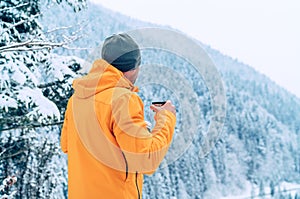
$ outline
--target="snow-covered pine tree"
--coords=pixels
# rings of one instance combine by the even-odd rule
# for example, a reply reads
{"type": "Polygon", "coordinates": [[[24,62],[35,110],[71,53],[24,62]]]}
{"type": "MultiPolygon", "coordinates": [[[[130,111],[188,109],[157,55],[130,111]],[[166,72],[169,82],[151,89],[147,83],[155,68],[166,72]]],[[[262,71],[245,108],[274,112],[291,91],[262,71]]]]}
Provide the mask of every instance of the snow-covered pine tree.
{"type": "MultiPolygon", "coordinates": [[[[41,14],[41,1],[15,0],[1,0],[0,5],[0,106],[0,179],[4,179],[8,176],[15,175],[19,180],[12,188],[12,192],[16,191],[16,198],[64,198],[66,194],[65,186],[66,172],[66,163],[59,155],[59,133],[67,98],[72,92],[70,85],[72,79],[80,68],[80,60],[74,57],[62,57],[51,53],[52,48],[66,45],[77,36],[72,35],[65,41],[59,41],[43,32],[43,28],[39,21],[41,14]]],[[[85,7],[85,0],[65,0],[76,12],[85,7]]],[[[61,0],[50,1],[46,3],[61,3],[61,0]]]]}

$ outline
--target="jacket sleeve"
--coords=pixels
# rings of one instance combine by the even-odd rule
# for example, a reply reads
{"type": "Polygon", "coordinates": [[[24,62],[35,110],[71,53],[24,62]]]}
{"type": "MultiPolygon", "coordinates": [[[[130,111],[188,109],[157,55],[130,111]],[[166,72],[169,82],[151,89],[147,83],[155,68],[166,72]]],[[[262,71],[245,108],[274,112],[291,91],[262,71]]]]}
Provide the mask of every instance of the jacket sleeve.
{"type": "Polygon", "coordinates": [[[68,134],[67,130],[68,126],[67,128],[68,124],[68,113],[67,115],[68,110],[68,108],[65,113],[65,116],[63,125],[61,133],[61,138],[60,142],[62,151],[65,153],[69,152],[68,151],[68,147],[67,146],[68,140],[67,138],[68,134]]]}
{"type": "Polygon", "coordinates": [[[128,163],[128,168],[130,172],[151,173],[155,171],[163,159],[168,149],[172,139],[176,121],[176,117],[172,112],[165,110],[158,112],[155,116],[156,124],[151,132],[148,131],[144,119],[144,113],[143,104],[140,98],[136,94],[128,93],[130,94],[125,94],[118,98],[113,104],[112,115],[113,113],[113,132],[119,145],[125,156],[128,163]]]}

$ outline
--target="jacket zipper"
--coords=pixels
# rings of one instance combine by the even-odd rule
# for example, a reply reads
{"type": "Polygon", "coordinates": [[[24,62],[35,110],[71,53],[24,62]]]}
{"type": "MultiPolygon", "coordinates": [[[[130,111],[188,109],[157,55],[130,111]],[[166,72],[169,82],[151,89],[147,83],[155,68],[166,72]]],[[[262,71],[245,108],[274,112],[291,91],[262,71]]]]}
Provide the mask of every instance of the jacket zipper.
{"type": "Polygon", "coordinates": [[[137,179],[138,175],[138,173],[136,170],[136,177],[135,181],[138,194],[138,199],[142,199],[140,197],[140,192],[137,179]]]}

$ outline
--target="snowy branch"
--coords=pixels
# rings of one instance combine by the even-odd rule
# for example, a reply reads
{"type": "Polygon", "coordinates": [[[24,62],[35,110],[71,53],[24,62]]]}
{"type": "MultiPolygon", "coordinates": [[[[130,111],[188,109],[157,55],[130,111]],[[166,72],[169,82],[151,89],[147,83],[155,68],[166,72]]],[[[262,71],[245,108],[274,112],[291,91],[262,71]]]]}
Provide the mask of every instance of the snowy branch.
{"type": "Polygon", "coordinates": [[[0,47],[0,52],[12,51],[29,50],[33,47],[41,47],[48,48],[59,47],[64,45],[64,43],[55,43],[39,41],[38,42],[30,40],[29,41],[18,43],[14,43],[6,46],[0,47]],[[24,48],[25,47],[27,48],[24,48]]]}
{"type": "Polygon", "coordinates": [[[37,50],[48,49],[50,50],[56,47],[67,47],[67,43],[68,44],[78,39],[78,37],[74,38],[71,39],[73,40],[67,40],[69,41],[55,43],[53,42],[35,41],[30,40],[25,42],[18,43],[14,43],[6,46],[0,47],[0,54],[1,52],[16,51],[26,51],[37,50]]]}
{"type": "Polygon", "coordinates": [[[50,126],[62,125],[63,123],[63,121],[58,121],[60,122],[48,123],[49,124],[39,123],[31,124],[20,126],[15,126],[1,129],[0,131],[3,132],[3,131],[7,131],[15,129],[21,129],[30,128],[28,129],[33,128],[38,128],[50,126]]]}
{"type": "Polygon", "coordinates": [[[1,12],[8,10],[14,9],[30,4],[28,3],[25,3],[15,6],[4,8],[0,9],[0,13],[1,12]]]}
{"type": "Polygon", "coordinates": [[[1,36],[5,33],[14,28],[20,25],[28,22],[33,20],[35,18],[41,15],[41,13],[38,13],[38,14],[31,16],[31,17],[20,21],[7,28],[2,31],[4,32],[1,32],[0,36],[1,36]]]}
{"type": "Polygon", "coordinates": [[[4,149],[4,150],[0,152],[0,158],[7,150],[8,149],[4,149]]]}
{"type": "Polygon", "coordinates": [[[63,84],[67,82],[67,79],[64,79],[60,81],[56,81],[44,84],[41,84],[36,87],[40,88],[44,88],[53,86],[63,84]]]}

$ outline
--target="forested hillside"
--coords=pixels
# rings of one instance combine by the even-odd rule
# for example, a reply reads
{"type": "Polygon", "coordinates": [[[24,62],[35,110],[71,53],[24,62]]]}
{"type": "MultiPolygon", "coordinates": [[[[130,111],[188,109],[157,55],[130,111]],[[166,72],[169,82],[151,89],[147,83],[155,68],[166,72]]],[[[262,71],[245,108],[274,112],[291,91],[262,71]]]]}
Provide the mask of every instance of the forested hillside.
{"type": "MultiPolygon", "coordinates": [[[[184,144],[183,135],[191,130],[196,131],[192,143],[177,160],[162,166],[154,175],[144,178],[143,198],[151,199],[172,198],[224,198],[300,198],[300,100],[246,64],[222,54],[199,41],[199,45],[208,53],[222,76],[226,93],[226,121],[216,145],[208,155],[202,158],[199,154],[204,135],[210,124],[212,107],[209,91],[202,76],[185,60],[169,52],[157,49],[143,49],[142,65],[155,65],[165,66],[183,76],[194,92],[196,102],[200,111],[199,118],[182,119],[180,98],[161,85],[141,85],[139,94],[145,103],[145,115],[147,120],[151,120],[153,115],[147,108],[153,98],[171,98],[179,108],[177,126],[171,150],[175,150],[184,144]],[[192,120],[197,120],[197,129],[182,129],[192,120]]],[[[12,0],[5,0],[0,3],[1,26],[0,39],[1,44],[0,49],[0,109],[0,181],[11,174],[17,176],[18,180],[8,191],[0,191],[10,193],[16,190],[15,198],[67,198],[67,160],[60,150],[59,143],[60,130],[67,101],[72,92],[72,80],[86,72],[83,64],[90,60],[90,54],[108,35],[143,27],[160,27],[154,24],[145,23],[114,12],[97,5],[88,4],[85,8],[84,2],[55,4],[57,3],[27,4],[16,8],[6,9],[17,5],[12,0]],[[36,43],[20,46],[27,49],[8,49],[9,45],[28,41],[36,43]],[[17,22],[31,17],[30,22],[26,23],[26,27],[10,27],[17,22]],[[33,16],[41,12],[40,16],[33,16]]],[[[169,79],[176,84],[181,84],[175,79],[169,79]]]]}
{"type": "MultiPolygon", "coordinates": [[[[64,198],[66,191],[66,161],[61,161],[61,155],[58,144],[61,121],[63,116],[67,99],[72,93],[70,83],[76,75],[76,67],[79,66],[80,59],[75,57],[60,56],[51,52],[52,48],[67,46],[73,35],[67,34],[65,40],[57,41],[56,31],[46,33],[39,20],[41,16],[41,5],[47,2],[35,1],[29,1],[1,0],[0,5],[0,125],[0,179],[5,181],[0,186],[0,198],[64,198]],[[12,187],[4,179],[12,175],[17,181],[12,187]]],[[[85,6],[85,1],[70,1],[66,0],[67,5],[77,12],[85,6]]],[[[51,3],[57,5],[59,1],[51,3]]]]}

